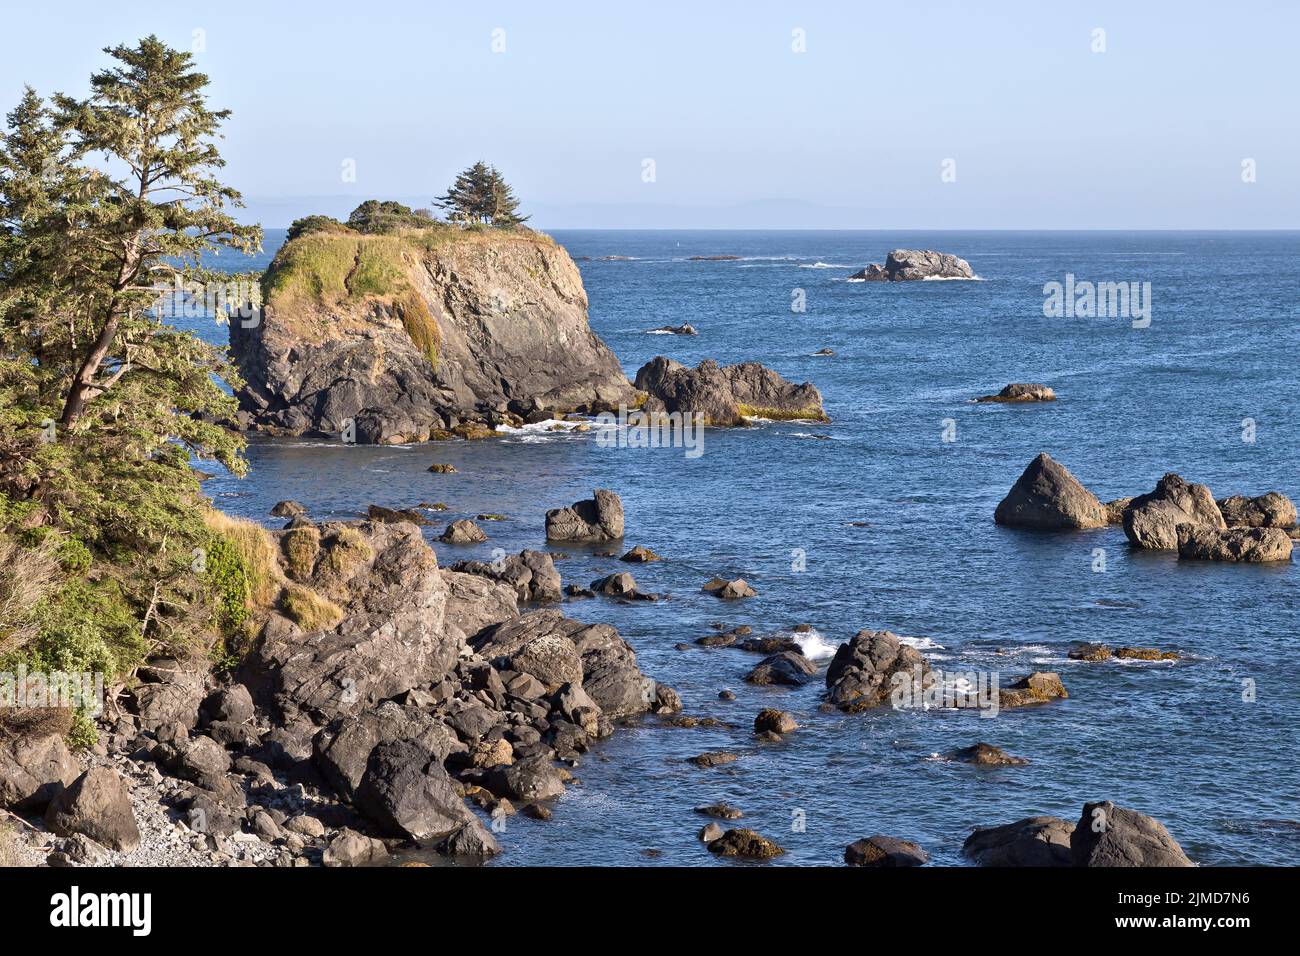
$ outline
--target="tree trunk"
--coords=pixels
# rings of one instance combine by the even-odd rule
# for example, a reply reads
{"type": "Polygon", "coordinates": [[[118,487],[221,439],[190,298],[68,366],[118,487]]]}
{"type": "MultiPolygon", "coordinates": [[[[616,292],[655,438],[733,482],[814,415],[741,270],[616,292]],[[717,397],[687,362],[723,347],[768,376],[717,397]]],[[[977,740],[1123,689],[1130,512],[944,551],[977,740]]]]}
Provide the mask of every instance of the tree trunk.
{"type": "Polygon", "coordinates": [[[98,372],[110,348],[118,327],[118,318],[110,314],[101,330],[100,335],[82,363],[72,383],[61,417],[61,424],[66,428],[71,428],[81,417],[90,398],[98,372]]]}

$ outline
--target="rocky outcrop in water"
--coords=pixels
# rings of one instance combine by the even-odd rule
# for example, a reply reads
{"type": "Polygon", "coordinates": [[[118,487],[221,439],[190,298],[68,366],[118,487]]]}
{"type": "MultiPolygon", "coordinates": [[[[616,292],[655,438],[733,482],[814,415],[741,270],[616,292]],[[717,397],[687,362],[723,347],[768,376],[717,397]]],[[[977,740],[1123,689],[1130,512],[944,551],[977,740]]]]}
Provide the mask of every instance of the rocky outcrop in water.
{"type": "Polygon", "coordinates": [[[546,513],[545,519],[546,539],[552,541],[601,541],[622,539],[624,531],[624,513],[621,500],[615,492],[604,489],[595,489],[592,499],[577,502],[570,506],[551,510],[546,513]]]}
{"type": "Polygon", "coordinates": [[[975,829],[963,844],[963,852],[979,865],[994,867],[1063,867],[1072,865],[1071,836],[1075,825],[1058,817],[1038,816],[1023,819],[1007,825],[975,829]]]}
{"type": "Polygon", "coordinates": [[[586,297],[578,270],[564,249],[545,236],[525,229],[470,232],[444,226],[394,235],[363,235],[346,229],[309,233],[281,247],[263,280],[265,306],[257,324],[231,323],[231,352],[247,384],[238,395],[246,424],[271,433],[341,435],[350,424],[359,443],[422,441],[470,420],[489,421],[508,410],[518,415],[538,406],[554,411],[616,407],[634,394],[615,356],[588,327],[586,297]]]}
{"type": "Polygon", "coordinates": [[[1100,528],[1107,524],[1106,512],[1100,501],[1063,466],[1043,452],[1031,462],[995,510],[995,522],[1002,525],[1040,530],[1058,530],[1100,528]]]}
{"type": "Polygon", "coordinates": [[[1022,403],[1056,401],[1056,395],[1050,387],[1041,384],[1025,383],[1014,383],[1006,386],[996,394],[981,396],[976,402],[987,403],[993,402],[1002,403],[1022,403]]]}
{"type": "Polygon", "coordinates": [[[1204,485],[1188,483],[1177,474],[1169,473],[1161,478],[1152,492],[1133,498],[1123,513],[1124,530],[1131,544],[1142,549],[1165,550],[1177,550],[1179,546],[1179,526],[1184,524],[1194,528],[1217,531],[1226,529],[1227,525],[1209,488],[1204,485]]]}
{"type": "Polygon", "coordinates": [[[1256,563],[1285,562],[1291,560],[1293,541],[1283,529],[1272,527],[1239,527],[1222,530],[1200,527],[1189,524],[1182,524],[1177,527],[1177,544],[1179,559],[1186,560],[1256,563]]]}
{"type": "Polygon", "coordinates": [[[1295,504],[1286,496],[1274,490],[1258,497],[1251,497],[1238,495],[1220,499],[1216,502],[1228,527],[1271,528],[1291,529],[1297,525],[1297,513],[1295,504]]]}
{"type": "Polygon", "coordinates": [[[703,424],[715,426],[737,426],[747,424],[751,418],[828,421],[820,392],[810,383],[795,385],[765,366],[753,362],[722,367],[712,360],[705,360],[693,369],[659,355],[639,370],[635,378],[635,388],[648,394],[644,409],[651,412],[689,413],[701,416],[703,424]]]}
{"type": "Polygon", "coordinates": [[[1164,826],[1153,818],[1129,809],[1118,807],[1109,801],[1085,804],[1081,816],[1070,837],[1072,864],[1081,867],[1191,867],[1192,863],[1164,826]]]}
{"type": "Polygon", "coordinates": [[[846,712],[856,712],[888,703],[896,675],[903,675],[909,679],[918,674],[923,675],[929,672],[929,665],[919,651],[905,644],[892,632],[863,630],[838,648],[826,672],[828,698],[833,705],[846,712]]]}
{"type": "Polygon", "coordinates": [[[928,854],[915,842],[878,834],[849,844],[844,853],[845,863],[852,866],[875,868],[889,868],[921,866],[929,861],[928,854]]]}
{"type": "Polygon", "coordinates": [[[889,253],[883,267],[874,263],[850,276],[850,280],[871,281],[908,281],[930,279],[972,279],[976,277],[969,264],[965,260],[952,255],[929,250],[910,250],[898,249],[889,253]]]}

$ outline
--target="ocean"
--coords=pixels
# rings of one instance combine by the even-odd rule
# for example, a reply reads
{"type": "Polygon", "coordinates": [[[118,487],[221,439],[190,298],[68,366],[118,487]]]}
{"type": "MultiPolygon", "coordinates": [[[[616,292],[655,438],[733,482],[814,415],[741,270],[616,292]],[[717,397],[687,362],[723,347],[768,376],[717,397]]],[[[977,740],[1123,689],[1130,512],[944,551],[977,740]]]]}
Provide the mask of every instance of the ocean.
{"type": "MultiPolygon", "coordinates": [[[[750,429],[708,430],[698,458],[678,448],[604,448],[588,435],[527,430],[490,442],[374,447],[253,439],[248,478],[220,475],[204,484],[220,509],[280,526],[267,512],[278,499],[300,499],[317,519],[358,517],[371,502],[396,508],[443,500],[447,519],[502,512],[485,545],[449,546],[430,539],[442,563],[544,545],[543,513],[607,487],[621,494],[628,518],[624,546],[647,545],[666,560],[634,567],[571,545],[557,566],[568,584],[631,569],[641,589],[669,595],[657,603],[620,604],[605,598],[564,604],[568,616],[613,624],[636,649],[643,672],[680,691],[687,713],[729,721],[731,728],[670,728],[651,716],[593,747],[548,823],[512,816],[498,839],[505,853],[490,865],[730,865],[703,850],[695,807],[723,800],[743,809],[748,825],[786,848],[776,865],[840,864],[846,844],[877,832],[920,842],[936,865],[967,865],[959,850],[970,830],[1043,813],[1076,820],[1085,801],[1109,799],[1163,821],[1191,858],[1204,865],[1292,864],[1300,847],[1300,659],[1296,654],[1300,575],[1298,567],[1181,563],[1171,553],[1131,553],[1121,528],[1041,534],[995,526],[992,511],[1036,453],[1047,451],[1103,500],[1147,492],[1166,471],[1209,485],[1217,497],[1278,491],[1300,500],[1300,371],[1297,366],[1300,233],[554,231],[582,270],[592,325],[631,374],[659,353],[685,363],[758,361],[821,389],[832,424],[762,423],[750,429]],[[821,663],[859,629],[887,629],[910,639],[942,671],[996,672],[1003,686],[1035,669],[1059,671],[1070,699],[982,718],[971,711],[824,712],[821,674],[803,688],[750,687],[742,679],[759,655],[693,644],[715,624],[752,626],[759,635],[806,623],[805,649],[821,663]],[[1044,316],[1045,284],[1075,282],[1149,283],[1150,319],[1044,316]],[[967,258],[981,280],[864,284],[845,279],[894,248],[932,248],[967,258]],[[1072,662],[1066,653],[1074,641],[1158,647],[1185,655],[1177,662],[1072,662]],[[981,740],[1032,761],[1028,766],[983,769],[936,758],[981,740]],[[1058,402],[1021,407],[971,402],[1012,382],[1041,382],[1057,390],[1058,402]],[[757,743],[751,723],[761,707],[788,709],[801,726],[779,743],[757,743]],[[760,595],[728,604],[698,590],[713,575],[744,576],[760,595]],[[705,750],[732,750],[738,761],[706,771],[684,761],[705,750]],[[696,338],[647,333],[659,325],[694,325],[696,338]],[[429,474],[431,462],[452,462],[459,475],[429,474]]],[[[262,268],[284,237],[279,229],[249,267],[262,268]]],[[[203,326],[204,337],[224,343],[223,328],[203,326]]]]}

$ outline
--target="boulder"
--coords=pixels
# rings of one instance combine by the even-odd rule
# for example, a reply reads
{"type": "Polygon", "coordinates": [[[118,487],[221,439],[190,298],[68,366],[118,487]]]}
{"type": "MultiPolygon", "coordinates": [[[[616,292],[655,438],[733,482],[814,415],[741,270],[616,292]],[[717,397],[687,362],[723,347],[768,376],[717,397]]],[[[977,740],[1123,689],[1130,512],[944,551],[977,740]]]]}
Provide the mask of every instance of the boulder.
{"type": "Polygon", "coordinates": [[[324,867],[333,868],[378,865],[388,860],[388,850],[382,841],[369,837],[349,828],[343,828],[332,837],[322,856],[321,862],[324,867]]]}
{"type": "Polygon", "coordinates": [[[983,766],[1014,766],[1027,765],[1029,760],[1011,755],[1000,748],[980,742],[968,747],[958,749],[945,753],[945,758],[952,761],[973,764],[983,766]]]}
{"type": "Polygon", "coordinates": [[[564,784],[559,772],[547,757],[539,755],[514,762],[509,765],[499,765],[490,769],[485,776],[483,785],[495,796],[516,801],[531,802],[553,798],[564,792],[564,784]]]}
{"type": "Polygon", "coordinates": [[[367,508],[367,516],[369,520],[377,522],[407,522],[420,526],[428,526],[433,523],[417,509],[393,509],[372,504],[367,508]]]}
{"type": "Polygon", "coordinates": [[[479,575],[508,585],[514,589],[519,602],[558,602],[562,597],[562,582],[551,555],[547,552],[524,550],[515,555],[509,555],[494,562],[462,561],[452,565],[452,570],[465,573],[479,575]]]}
{"type": "Polygon", "coordinates": [[[710,843],[722,837],[724,832],[721,826],[715,822],[710,822],[700,829],[698,836],[701,842],[710,843]]]}
{"type": "Polygon", "coordinates": [[[611,596],[636,596],[639,592],[633,576],[626,571],[605,576],[592,582],[589,588],[596,593],[611,596]]]}
{"type": "Polygon", "coordinates": [[[355,805],[386,832],[422,843],[441,838],[469,823],[473,816],[455,790],[437,755],[415,741],[399,740],[377,745],[368,760],[365,772],[355,794],[355,805]]]}
{"type": "Polygon", "coordinates": [[[307,509],[301,503],[294,500],[282,500],[274,505],[270,512],[271,516],[291,518],[301,515],[307,514],[307,509]]]}
{"type": "Polygon", "coordinates": [[[497,855],[502,851],[493,835],[475,815],[470,821],[438,843],[435,849],[442,855],[462,857],[483,860],[497,855]]]}
{"type": "Polygon", "coordinates": [[[781,735],[793,732],[799,726],[792,716],[787,712],[771,708],[765,708],[759,712],[754,721],[754,732],[759,734],[770,733],[781,735]]]}
{"type": "Polygon", "coordinates": [[[1152,818],[1132,810],[1118,807],[1109,801],[1085,804],[1081,816],[1070,837],[1070,843],[1073,865],[1084,867],[1189,867],[1193,864],[1163,825],[1152,818]]]}
{"type": "Polygon", "coordinates": [[[473,521],[469,519],[460,519],[449,524],[439,537],[440,542],[455,544],[464,544],[481,543],[488,540],[486,533],[473,521]]]}
{"type": "Polygon", "coordinates": [[[445,724],[415,707],[405,707],[386,700],[376,710],[338,718],[318,733],[313,740],[313,760],[325,779],[343,799],[352,800],[365,774],[372,753],[377,746],[398,741],[412,741],[441,762],[452,752],[461,748],[453,733],[445,724]]]}
{"type": "Polygon", "coordinates": [[[743,814],[741,810],[724,802],[694,808],[694,812],[716,819],[733,820],[742,818],[743,814]]]}
{"type": "Polygon", "coordinates": [[[728,581],[718,578],[713,578],[702,586],[701,591],[725,600],[733,600],[757,596],[757,592],[743,579],[739,578],[728,581]]]}
{"type": "Polygon", "coordinates": [[[555,541],[599,541],[620,539],[624,532],[624,514],[621,500],[617,494],[605,489],[595,489],[592,499],[576,502],[570,507],[548,510],[545,519],[547,540],[555,541]]]}
{"type": "Polygon", "coordinates": [[[1069,695],[1060,679],[1059,675],[1053,672],[1034,672],[1005,688],[999,688],[999,707],[1010,708],[1044,703],[1058,699],[1067,699],[1069,695]]]}
{"type": "Polygon", "coordinates": [[[620,561],[631,563],[645,563],[659,561],[663,559],[649,548],[638,545],[628,551],[620,557],[620,561]]]}
{"type": "Polygon", "coordinates": [[[739,758],[733,753],[722,751],[706,752],[686,759],[688,762],[702,768],[710,768],[727,764],[735,761],[739,758]]]}
{"type": "Polygon", "coordinates": [[[887,836],[875,835],[868,838],[856,841],[846,847],[844,857],[846,864],[854,866],[884,868],[923,866],[929,859],[928,855],[917,843],[887,836]]]}
{"type": "Polygon", "coordinates": [[[929,665],[919,651],[901,642],[898,636],[890,632],[863,630],[838,648],[827,670],[826,679],[829,700],[836,707],[847,712],[856,712],[887,703],[898,679],[913,680],[918,673],[922,676],[929,672],[929,665]]]}
{"type": "Polygon", "coordinates": [[[1014,383],[1006,386],[996,394],[981,396],[976,402],[1021,403],[1055,401],[1056,395],[1050,387],[1041,384],[1025,383],[1014,383]]]}
{"type": "Polygon", "coordinates": [[[1104,503],[1103,507],[1105,514],[1107,525],[1122,525],[1123,521],[1123,514],[1132,502],[1132,496],[1117,499],[1104,503]]]}
{"type": "Polygon", "coordinates": [[[750,684],[765,685],[802,686],[816,673],[816,666],[800,653],[787,650],[766,657],[745,676],[744,680],[750,684]]]}
{"type": "Polygon", "coordinates": [[[1023,819],[1007,825],[975,829],[963,844],[963,852],[979,865],[994,867],[1063,867],[1072,865],[1073,859],[1071,840],[1074,825],[1057,817],[1038,816],[1023,819]]]}
{"type": "Polygon", "coordinates": [[[1185,524],[1210,530],[1224,530],[1227,526],[1210,490],[1205,485],[1190,484],[1176,474],[1169,473],[1161,478],[1152,492],[1133,498],[1123,515],[1124,530],[1131,544],[1141,549],[1178,550],[1178,525],[1185,524]]]}
{"type": "Polygon", "coordinates": [[[952,255],[929,250],[911,250],[897,249],[890,252],[883,267],[874,263],[857,273],[850,276],[850,280],[877,281],[911,281],[929,279],[972,279],[976,277],[970,266],[965,260],[952,255]]]}
{"type": "Polygon", "coordinates": [[[234,683],[218,691],[209,698],[206,708],[212,720],[236,723],[246,723],[253,720],[255,713],[254,704],[248,688],[244,684],[234,683]]]}
{"type": "Polygon", "coordinates": [[[756,859],[769,859],[782,855],[785,851],[773,841],[750,829],[735,828],[727,830],[721,837],[707,843],[707,849],[712,853],[723,856],[756,859]]]}
{"type": "Polygon", "coordinates": [[[643,410],[649,413],[693,414],[701,424],[715,426],[741,426],[754,418],[829,422],[820,393],[811,383],[795,385],[767,367],[753,362],[721,367],[714,360],[705,360],[693,369],[659,355],[639,370],[635,378],[635,387],[649,395],[643,410]]]}
{"type": "Polygon", "coordinates": [[[1271,491],[1258,497],[1232,496],[1217,500],[1217,504],[1228,527],[1274,528],[1289,529],[1297,525],[1297,509],[1288,497],[1278,492],[1271,491]]]}
{"type": "Polygon", "coordinates": [[[416,230],[397,235],[365,235],[347,231],[309,233],[284,244],[266,272],[267,296],[257,324],[230,323],[231,350],[245,384],[236,395],[252,427],[276,434],[343,434],[360,443],[400,443],[425,440],[461,426],[480,408],[545,409],[611,408],[635,397],[617,359],[588,326],[586,295],[576,266],[562,247],[540,233],[521,229],[438,237],[433,243],[416,230]],[[354,264],[365,263],[384,281],[352,285],[354,264]]]}
{"type": "Polygon", "coordinates": [[[1193,560],[1254,563],[1285,562],[1291,559],[1293,543],[1286,531],[1276,527],[1236,527],[1225,530],[1218,530],[1181,523],[1177,528],[1178,555],[1181,560],[1193,560]]]}
{"type": "Polygon", "coordinates": [[[995,510],[995,522],[1001,525],[1041,530],[1084,529],[1103,527],[1107,522],[1105,511],[1097,498],[1090,492],[1063,466],[1043,452],[1031,462],[995,510]]]}
{"type": "Polygon", "coordinates": [[[77,779],[80,768],[66,746],[62,729],[51,732],[35,733],[21,732],[0,741],[0,807],[21,811],[42,811],[64,787],[77,779]]]}
{"type": "Polygon", "coordinates": [[[45,824],[53,832],[62,836],[81,834],[113,850],[129,852],[139,847],[141,837],[125,782],[116,771],[106,767],[91,767],[54,798],[45,812],[45,824]]]}

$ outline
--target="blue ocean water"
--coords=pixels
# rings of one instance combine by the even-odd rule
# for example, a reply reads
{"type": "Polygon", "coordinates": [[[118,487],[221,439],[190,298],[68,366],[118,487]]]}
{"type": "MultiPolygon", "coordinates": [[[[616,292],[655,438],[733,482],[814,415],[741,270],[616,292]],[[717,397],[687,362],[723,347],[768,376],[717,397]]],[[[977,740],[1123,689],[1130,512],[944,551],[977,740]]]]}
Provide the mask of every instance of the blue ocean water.
{"type": "MultiPolygon", "coordinates": [[[[247,479],[218,477],[204,485],[222,509],[277,525],[266,513],[277,499],[298,498],[319,518],[356,516],[369,505],[447,501],[447,519],[499,511],[484,546],[433,545],[442,562],[544,546],[543,513],[608,486],[623,496],[629,545],[648,545],[667,560],[631,568],[641,588],[672,595],[653,605],[589,600],[564,605],[571,617],[614,624],[636,649],[643,671],[680,691],[689,713],[731,721],[732,729],[675,729],[648,717],[587,754],[549,823],[511,817],[498,864],[723,864],[702,849],[694,806],[725,799],[788,851],[778,864],[838,864],[846,843],[878,832],[918,841],[938,864],[964,864],[959,847],[971,828],[1046,813],[1076,820],[1085,800],[1110,799],[1160,818],[1194,860],[1207,865],[1292,864],[1300,847],[1300,665],[1295,652],[1300,609],[1300,569],[1180,563],[1171,554],[1131,554],[1121,529],[1043,535],[996,527],[992,510],[1034,455],[1048,451],[1103,500],[1145,492],[1168,470],[1209,485],[1217,496],[1278,490],[1300,500],[1300,374],[1297,370],[1300,233],[555,232],[554,233],[580,263],[593,326],[630,373],[659,353],[686,363],[758,361],[821,388],[832,425],[785,423],[706,433],[703,455],[688,460],[681,449],[601,449],[589,436],[522,433],[499,441],[385,448],[255,440],[247,479]],[[799,690],[743,684],[757,655],[692,645],[715,622],[750,625],[760,634],[806,622],[830,650],[863,627],[911,636],[942,670],[997,671],[1004,684],[1034,670],[1058,670],[1071,699],[984,719],[971,712],[824,713],[821,677],[799,690]],[[1151,283],[1152,323],[1138,330],[1125,318],[1044,318],[1044,283],[1077,280],[1151,283]],[[895,248],[935,248],[967,258],[982,282],[847,283],[846,276],[895,248]],[[1071,662],[1065,652],[1074,640],[1162,647],[1188,656],[1175,663],[1071,662]],[[1026,767],[977,768],[932,758],[981,740],[1033,761],[1026,767]],[[1018,407],[971,403],[1011,381],[1046,382],[1060,397],[1050,405],[1018,407]],[[766,705],[792,711],[801,728],[776,745],[754,741],[751,720],[766,705]],[[726,604],[698,591],[713,574],[742,575],[761,592],[752,600],[726,604]],[[716,748],[741,754],[735,764],[701,771],[684,759],[716,748]],[[646,334],[658,326],[689,322],[698,338],[646,334]],[[431,461],[453,462],[458,476],[428,474],[431,461]],[[689,261],[695,255],[737,255],[738,261],[689,261]],[[807,311],[791,311],[800,289],[807,311]]],[[[583,583],[628,565],[573,547],[558,565],[567,583],[583,583]]],[[[270,232],[262,266],[284,235],[270,232]]]]}

